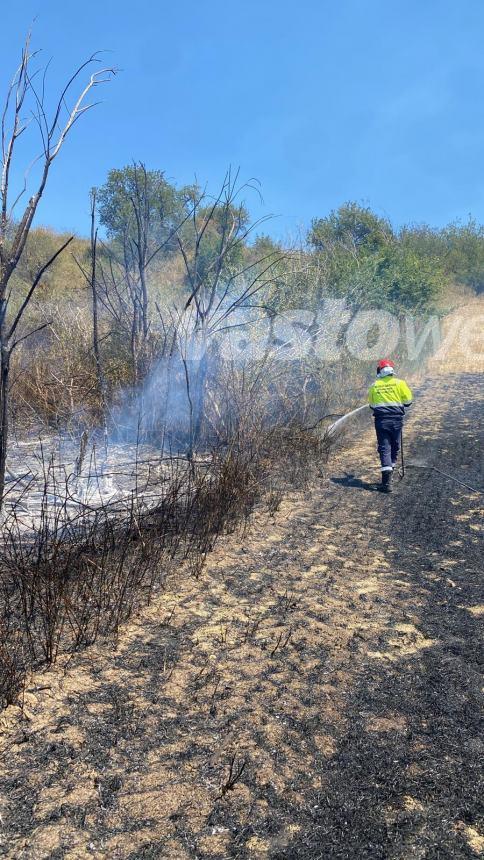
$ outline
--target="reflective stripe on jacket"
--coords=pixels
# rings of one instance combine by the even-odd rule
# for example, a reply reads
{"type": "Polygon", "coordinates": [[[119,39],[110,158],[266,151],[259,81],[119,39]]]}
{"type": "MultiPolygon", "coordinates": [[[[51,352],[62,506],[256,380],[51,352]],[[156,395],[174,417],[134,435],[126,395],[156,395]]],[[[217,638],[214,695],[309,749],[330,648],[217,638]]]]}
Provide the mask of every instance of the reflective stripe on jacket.
{"type": "Polygon", "coordinates": [[[368,395],[369,405],[373,412],[375,419],[402,416],[405,414],[405,410],[411,406],[412,402],[412,393],[406,382],[391,375],[381,378],[378,377],[369,389],[368,395]]]}

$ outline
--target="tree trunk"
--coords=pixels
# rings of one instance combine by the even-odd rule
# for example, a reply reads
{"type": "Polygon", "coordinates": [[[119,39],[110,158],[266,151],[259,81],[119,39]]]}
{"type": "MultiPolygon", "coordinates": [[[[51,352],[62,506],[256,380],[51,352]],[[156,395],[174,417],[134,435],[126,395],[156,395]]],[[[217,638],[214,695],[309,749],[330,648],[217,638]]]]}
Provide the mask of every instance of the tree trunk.
{"type": "Polygon", "coordinates": [[[93,349],[94,353],[100,403],[102,414],[101,418],[102,422],[105,441],[105,447],[107,447],[107,407],[106,384],[100,349],[99,334],[99,319],[97,285],[97,230],[95,227],[95,217],[96,195],[94,190],[91,199],[91,279],[92,304],[93,326],[93,349]]]}
{"type": "Polygon", "coordinates": [[[4,345],[2,333],[0,336],[0,347],[1,351],[0,374],[0,512],[2,508],[4,496],[8,433],[8,395],[9,377],[10,353],[4,345]]]}
{"type": "Polygon", "coordinates": [[[200,439],[205,406],[205,390],[208,371],[208,360],[207,356],[206,343],[204,342],[202,347],[203,351],[195,375],[193,389],[194,389],[193,404],[193,421],[191,445],[192,453],[200,439]]]}

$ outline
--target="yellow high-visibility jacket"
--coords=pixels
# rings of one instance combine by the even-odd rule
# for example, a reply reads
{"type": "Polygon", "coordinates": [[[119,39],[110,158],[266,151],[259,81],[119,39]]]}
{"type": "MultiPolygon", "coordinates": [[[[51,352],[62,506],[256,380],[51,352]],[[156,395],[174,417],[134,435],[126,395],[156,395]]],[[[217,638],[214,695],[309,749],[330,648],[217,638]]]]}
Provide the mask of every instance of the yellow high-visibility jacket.
{"type": "Polygon", "coordinates": [[[376,419],[403,417],[406,410],[412,405],[412,391],[404,380],[397,378],[393,375],[389,375],[384,377],[378,377],[369,389],[368,394],[369,405],[376,419]]]}

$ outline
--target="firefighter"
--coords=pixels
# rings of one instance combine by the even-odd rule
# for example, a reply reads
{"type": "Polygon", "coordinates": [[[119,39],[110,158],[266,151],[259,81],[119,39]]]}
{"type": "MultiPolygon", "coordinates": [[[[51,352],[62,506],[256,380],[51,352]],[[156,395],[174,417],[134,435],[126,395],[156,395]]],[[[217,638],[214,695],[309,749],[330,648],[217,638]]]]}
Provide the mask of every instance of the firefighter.
{"type": "Polygon", "coordinates": [[[382,491],[388,493],[392,491],[392,474],[397,462],[403,423],[406,411],[412,404],[412,392],[405,381],[396,377],[394,373],[394,363],[388,359],[383,359],[378,362],[376,379],[369,389],[368,395],[369,405],[375,420],[375,427],[381,464],[381,474],[382,478],[381,487],[382,491]]]}

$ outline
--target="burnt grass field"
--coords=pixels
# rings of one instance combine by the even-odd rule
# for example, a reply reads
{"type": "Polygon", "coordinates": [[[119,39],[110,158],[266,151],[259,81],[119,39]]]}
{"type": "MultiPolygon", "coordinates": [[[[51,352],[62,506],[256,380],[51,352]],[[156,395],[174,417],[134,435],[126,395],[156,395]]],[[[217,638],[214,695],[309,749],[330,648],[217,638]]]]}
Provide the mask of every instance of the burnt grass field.
{"type": "Polygon", "coordinates": [[[104,641],[31,677],[20,706],[11,705],[1,716],[0,855],[11,858],[213,858],[364,858],[380,860],[475,858],[484,853],[481,713],[483,588],[481,527],[482,495],[479,376],[458,374],[427,379],[421,386],[406,431],[407,473],[390,498],[374,490],[378,475],[373,431],[338,451],[309,490],[286,496],[272,513],[257,509],[248,528],[220,539],[198,578],[181,568],[171,574],[163,592],[124,627],[115,644],[104,641]],[[411,463],[433,465],[480,490],[480,494],[411,463]]]}

